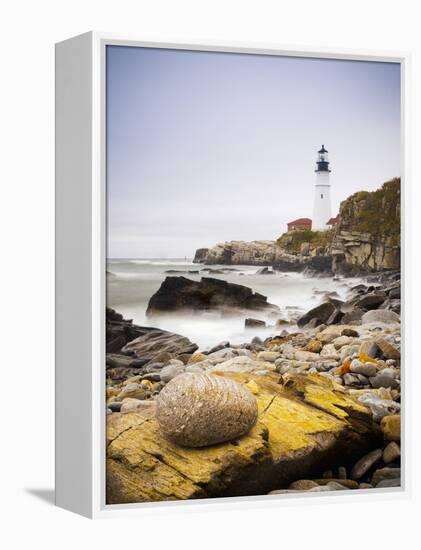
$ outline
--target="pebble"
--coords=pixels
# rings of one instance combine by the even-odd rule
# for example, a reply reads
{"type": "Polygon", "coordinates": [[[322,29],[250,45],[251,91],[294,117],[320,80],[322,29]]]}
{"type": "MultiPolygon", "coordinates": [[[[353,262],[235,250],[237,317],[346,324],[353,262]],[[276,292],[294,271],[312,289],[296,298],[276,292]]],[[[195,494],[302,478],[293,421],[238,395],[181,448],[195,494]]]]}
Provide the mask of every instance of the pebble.
{"type": "Polygon", "coordinates": [[[338,473],[337,475],[338,479],[347,479],[347,471],[345,467],[341,466],[339,467],[338,468],[338,473]]]}
{"type": "Polygon", "coordinates": [[[185,371],[185,367],[183,363],[181,363],[181,365],[176,364],[172,364],[168,365],[162,369],[160,373],[160,377],[161,381],[167,383],[171,380],[185,371]]]}
{"type": "Polygon", "coordinates": [[[383,452],[382,449],[376,449],[367,454],[360,459],[354,466],[351,471],[350,477],[354,480],[359,480],[371,469],[373,465],[377,463],[382,457],[383,452]]]}
{"type": "Polygon", "coordinates": [[[362,342],[360,346],[359,351],[360,354],[364,354],[369,357],[375,358],[378,355],[379,351],[379,347],[378,347],[376,342],[371,340],[370,341],[366,341],[362,342]]]}
{"type": "Polygon", "coordinates": [[[379,397],[374,394],[366,394],[359,397],[359,401],[369,407],[373,415],[373,419],[377,422],[380,422],[382,418],[384,418],[390,415],[394,415],[400,411],[400,404],[390,399],[383,399],[379,397]]]}
{"type": "Polygon", "coordinates": [[[392,441],[385,447],[385,448],[383,452],[383,463],[388,464],[395,461],[399,459],[401,455],[399,446],[396,442],[392,441]]]}
{"type": "Polygon", "coordinates": [[[399,386],[399,385],[394,376],[394,375],[389,372],[384,372],[391,369],[385,369],[381,371],[375,376],[370,378],[370,382],[373,388],[395,388],[399,386]]]}
{"type": "Polygon", "coordinates": [[[355,338],[355,337],[359,337],[359,333],[355,330],[350,328],[346,328],[342,330],[341,335],[355,338]]]}
{"type": "Polygon", "coordinates": [[[401,486],[401,482],[400,478],[395,478],[393,479],[386,479],[379,482],[376,486],[376,488],[382,488],[395,487],[399,487],[401,486]]]}
{"type": "Polygon", "coordinates": [[[385,416],[381,421],[380,426],[383,433],[387,440],[392,441],[400,441],[401,431],[401,420],[400,415],[392,414],[394,415],[385,416]]]}
{"type": "Polygon", "coordinates": [[[336,350],[338,350],[342,348],[343,346],[348,345],[352,343],[354,339],[350,337],[342,335],[334,340],[333,343],[334,346],[336,350]]]}
{"type": "Polygon", "coordinates": [[[313,480],[320,485],[325,485],[330,482],[334,482],[339,483],[349,489],[356,489],[360,486],[359,485],[355,480],[349,479],[343,479],[335,478],[331,477],[333,478],[327,478],[317,479],[313,480]]]}
{"type": "Polygon", "coordinates": [[[377,368],[376,364],[372,363],[363,363],[356,359],[354,359],[350,366],[350,371],[353,373],[360,374],[368,377],[372,377],[376,376],[377,372],[377,368]]]}
{"type": "Polygon", "coordinates": [[[275,361],[281,357],[281,355],[279,352],[267,351],[262,351],[257,354],[257,359],[262,361],[266,361],[274,363],[275,361]]]}
{"type": "Polygon", "coordinates": [[[400,479],[400,468],[396,468],[384,467],[386,468],[379,469],[374,472],[371,482],[376,488],[379,482],[386,480],[391,480],[400,479]]]}
{"type": "Polygon", "coordinates": [[[400,351],[386,340],[382,338],[376,341],[377,344],[381,351],[384,358],[389,359],[396,360],[400,360],[401,356],[400,351]]]}
{"type": "Polygon", "coordinates": [[[145,406],[150,406],[151,402],[151,400],[141,400],[129,398],[127,399],[126,399],[122,402],[120,412],[123,414],[130,413],[128,412],[133,412],[140,409],[145,408],[145,406]]]}
{"type": "Polygon", "coordinates": [[[308,480],[304,479],[302,480],[298,480],[292,483],[291,484],[288,488],[290,490],[300,490],[304,491],[315,487],[319,487],[319,484],[311,480],[308,480]]]}

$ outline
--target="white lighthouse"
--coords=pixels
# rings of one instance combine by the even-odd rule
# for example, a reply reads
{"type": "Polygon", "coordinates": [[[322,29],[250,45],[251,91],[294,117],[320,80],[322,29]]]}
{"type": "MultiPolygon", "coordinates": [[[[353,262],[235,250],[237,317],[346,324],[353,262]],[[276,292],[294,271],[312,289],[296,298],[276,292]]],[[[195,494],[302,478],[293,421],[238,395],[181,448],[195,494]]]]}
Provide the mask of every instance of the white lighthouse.
{"type": "Polygon", "coordinates": [[[317,166],[315,172],[316,179],[315,184],[314,207],[312,225],[312,230],[324,230],[328,229],[327,223],[331,217],[331,209],[330,186],[329,175],[331,171],[329,167],[328,152],[322,144],[322,148],[318,152],[317,166]]]}

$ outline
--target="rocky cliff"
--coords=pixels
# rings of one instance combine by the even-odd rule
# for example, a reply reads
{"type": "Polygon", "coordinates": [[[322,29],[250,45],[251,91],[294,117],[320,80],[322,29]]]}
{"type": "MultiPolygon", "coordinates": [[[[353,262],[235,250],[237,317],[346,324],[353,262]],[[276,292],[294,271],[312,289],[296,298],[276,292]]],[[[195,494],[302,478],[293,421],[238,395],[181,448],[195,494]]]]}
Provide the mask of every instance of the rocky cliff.
{"type": "Polygon", "coordinates": [[[400,268],[400,178],[396,178],[383,184],[381,188],[373,192],[361,191],[354,194],[341,203],[338,223],[335,230],[319,231],[299,231],[283,234],[276,241],[262,240],[248,242],[242,241],[230,241],[218,244],[210,249],[197,249],[194,260],[195,263],[231,265],[272,265],[283,271],[302,271],[307,268],[315,272],[330,272],[333,257],[333,272],[351,274],[361,271],[375,271],[400,268]]]}
{"type": "Polygon", "coordinates": [[[332,255],[334,259],[333,268],[335,272],[352,272],[358,270],[374,271],[386,269],[398,269],[400,265],[400,178],[396,178],[383,184],[381,188],[373,192],[362,191],[354,194],[341,203],[339,221],[330,249],[332,255]]]}

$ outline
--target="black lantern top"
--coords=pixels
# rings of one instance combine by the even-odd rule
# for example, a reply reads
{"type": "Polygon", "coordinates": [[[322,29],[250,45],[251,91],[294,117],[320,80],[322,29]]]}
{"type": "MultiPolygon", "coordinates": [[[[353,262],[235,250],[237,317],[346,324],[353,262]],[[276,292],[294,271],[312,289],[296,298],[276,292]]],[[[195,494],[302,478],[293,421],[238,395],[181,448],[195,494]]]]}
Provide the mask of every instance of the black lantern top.
{"type": "Polygon", "coordinates": [[[316,163],[317,165],[315,172],[332,172],[329,168],[328,153],[327,148],[326,150],[323,144],[321,148],[318,152],[318,159],[316,163]]]}

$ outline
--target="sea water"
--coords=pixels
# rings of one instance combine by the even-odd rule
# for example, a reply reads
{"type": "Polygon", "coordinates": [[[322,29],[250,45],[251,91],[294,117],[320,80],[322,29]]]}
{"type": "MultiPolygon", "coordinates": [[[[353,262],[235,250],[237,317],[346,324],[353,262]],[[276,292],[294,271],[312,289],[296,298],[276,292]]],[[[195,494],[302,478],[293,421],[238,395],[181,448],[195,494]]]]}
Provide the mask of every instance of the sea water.
{"type": "Polygon", "coordinates": [[[184,312],[177,314],[158,316],[148,319],[146,312],[149,300],[167,276],[181,275],[198,282],[202,276],[212,277],[247,286],[255,292],[265,295],[270,303],[277,305],[281,311],[279,317],[289,322],[284,328],[295,329],[294,318],[323,302],[323,292],[336,292],[339,299],[345,299],[350,286],[357,283],[357,279],[335,280],[331,277],[314,278],[298,273],[277,272],[273,275],[258,274],[260,266],[226,266],[193,264],[191,260],[181,259],[119,259],[107,261],[107,305],[115,309],[127,319],[132,319],[134,323],[143,326],[152,326],[187,336],[191,341],[197,343],[200,349],[205,349],[227,340],[232,344],[248,342],[256,335],[264,338],[280,333],[283,327],[274,327],[275,320],[260,312],[242,312],[234,316],[227,316],[217,312],[198,312],[191,314],[184,312]],[[263,320],[272,326],[261,328],[245,329],[244,324],[246,316],[263,320]],[[207,269],[233,269],[222,274],[209,273],[200,270],[207,269]],[[199,271],[199,274],[188,273],[188,271],[199,271]],[[167,273],[171,269],[178,273],[167,273]]]}

